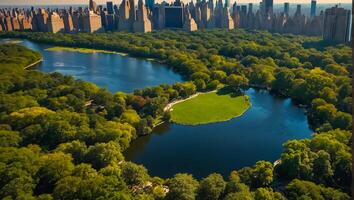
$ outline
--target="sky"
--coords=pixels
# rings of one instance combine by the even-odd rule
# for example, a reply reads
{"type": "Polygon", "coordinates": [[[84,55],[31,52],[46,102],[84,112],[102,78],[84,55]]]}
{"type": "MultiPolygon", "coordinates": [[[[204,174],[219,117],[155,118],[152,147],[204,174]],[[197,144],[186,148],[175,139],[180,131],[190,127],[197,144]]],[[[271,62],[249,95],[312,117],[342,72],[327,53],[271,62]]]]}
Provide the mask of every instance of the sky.
{"type": "MultiPolygon", "coordinates": [[[[77,4],[88,4],[88,0],[0,0],[0,5],[53,5],[61,5],[66,4],[70,5],[77,4]]],[[[288,2],[291,4],[299,4],[310,3],[311,0],[274,0],[275,5],[276,4],[283,4],[284,2],[288,2]]],[[[352,0],[317,0],[317,4],[328,3],[352,3],[352,0]]],[[[238,4],[239,3],[252,3],[256,4],[260,2],[262,0],[236,0],[238,4]]],[[[94,0],[99,4],[105,4],[107,0],[94,0]]],[[[109,0],[116,4],[121,2],[121,0],[109,0]]],[[[163,1],[161,0],[154,0],[158,2],[163,1]]],[[[188,2],[191,0],[181,0],[184,1],[188,2]]],[[[165,0],[169,2],[173,0],[165,0]]],[[[229,1],[233,3],[234,0],[229,1]]]]}

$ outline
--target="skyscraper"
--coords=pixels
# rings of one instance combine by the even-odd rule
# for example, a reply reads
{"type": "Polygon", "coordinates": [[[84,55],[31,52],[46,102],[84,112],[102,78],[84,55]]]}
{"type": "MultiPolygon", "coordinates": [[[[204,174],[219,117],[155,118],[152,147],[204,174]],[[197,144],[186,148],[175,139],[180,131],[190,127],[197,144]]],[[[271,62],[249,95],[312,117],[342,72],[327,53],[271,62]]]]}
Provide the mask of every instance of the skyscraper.
{"type": "Polygon", "coordinates": [[[290,15],[289,14],[289,4],[290,3],[286,2],[284,4],[284,14],[290,15]]]}
{"type": "Polygon", "coordinates": [[[301,6],[299,3],[296,8],[295,16],[300,16],[301,14],[301,6]]]}
{"type": "Polygon", "coordinates": [[[97,9],[97,5],[95,1],[91,0],[89,2],[89,9],[90,11],[94,11],[94,13],[97,9]]]}
{"type": "Polygon", "coordinates": [[[253,13],[253,4],[251,3],[249,3],[248,10],[249,15],[250,14],[253,13]]]}
{"type": "Polygon", "coordinates": [[[143,0],[139,0],[138,2],[137,19],[134,23],[133,26],[133,31],[136,32],[151,32],[152,30],[152,26],[151,22],[148,18],[147,14],[147,10],[143,2],[143,0]]]}
{"type": "Polygon", "coordinates": [[[349,40],[350,28],[350,23],[351,11],[343,8],[338,8],[338,6],[334,6],[336,7],[329,8],[325,10],[323,38],[325,40],[333,41],[338,42],[348,42],[349,40]]]}
{"type": "Polygon", "coordinates": [[[60,17],[58,13],[54,12],[52,12],[49,16],[47,24],[48,28],[47,30],[50,32],[54,33],[58,33],[59,32],[64,31],[64,22],[62,18],[60,17]]]}
{"type": "Polygon", "coordinates": [[[225,7],[228,7],[226,8],[230,7],[230,0],[225,0],[225,7]]]}
{"type": "Polygon", "coordinates": [[[165,27],[168,28],[183,28],[184,20],[184,16],[183,7],[181,6],[165,6],[165,27]]]}
{"type": "Polygon", "coordinates": [[[273,13],[273,0],[262,0],[262,9],[264,14],[269,14],[273,13]]]}
{"type": "Polygon", "coordinates": [[[109,1],[106,3],[107,9],[108,14],[113,14],[113,2],[111,1],[109,1]]]}
{"type": "Polygon", "coordinates": [[[311,11],[310,16],[312,17],[316,16],[316,0],[312,0],[311,3],[311,11]]]}
{"type": "Polygon", "coordinates": [[[153,5],[154,7],[155,1],[153,0],[145,0],[145,4],[147,8],[150,8],[148,9],[152,11],[153,9],[153,5]]]}

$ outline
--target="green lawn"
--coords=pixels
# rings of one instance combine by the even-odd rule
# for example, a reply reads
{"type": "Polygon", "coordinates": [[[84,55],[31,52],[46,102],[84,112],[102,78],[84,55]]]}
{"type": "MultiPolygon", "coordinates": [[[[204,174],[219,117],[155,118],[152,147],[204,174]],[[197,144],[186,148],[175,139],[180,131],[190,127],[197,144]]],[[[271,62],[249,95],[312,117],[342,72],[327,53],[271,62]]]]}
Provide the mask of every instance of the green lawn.
{"type": "Polygon", "coordinates": [[[233,97],[229,94],[219,95],[215,92],[209,93],[201,94],[196,97],[174,105],[171,111],[171,120],[174,122],[179,124],[190,125],[204,124],[216,122],[226,121],[238,116],[241,116],[251,105],[250,101],[248,96],[241,96],[233,97]]]}
{"type": "Polygon", "coordinates": [[[56,47],[51,47],[44,50],[51,51],[68,51],[84,53],[100,53],[117,54],[122,55],[124,56],[128,54],[112,51],[104,50],[94,49],[84,48],[66,47],[54,46],[56,47]]]}

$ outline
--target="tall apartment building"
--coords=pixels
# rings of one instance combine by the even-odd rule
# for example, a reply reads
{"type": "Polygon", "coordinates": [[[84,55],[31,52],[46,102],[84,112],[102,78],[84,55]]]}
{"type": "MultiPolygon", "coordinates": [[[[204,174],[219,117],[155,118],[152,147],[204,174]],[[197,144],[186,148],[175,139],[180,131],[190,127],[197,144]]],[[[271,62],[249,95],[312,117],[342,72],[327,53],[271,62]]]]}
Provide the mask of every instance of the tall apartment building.
{"type": "Polygon", "coordinates": [[[351,11],[343,8],[338,8],[340,7],[336,6],[325,10],[324,23],[323,39],[325,40],[339,42],[348,42],[349,40],[350,29],[351,17],[351,11]]]}
{"type": "Polygon", "coordinates": [[[58,13],[54,12],[52,12],[49,16],[47,24],[48,28],[47,27],[48,32],[56,33],[65,31],[64,30],[64,22],[62,18],[60,17],[58,13]]]}
{"type": "Polygon", "coordinates": [[[101,19],[100,15],[95,14],[93,11],[89,11],[83,16],[83,26],[84,32],[92,33],[97,32],[101,32],[103,31],[102,22],[101,24],[101,19]]]}
{"type": "Polygon", "coordinates": [[[289,15],[289,4],[290,3],[286,2],[284,4],[284,14],[289,15]]]}
{"type": "Polygon", "coordinates": [[[311,9],[310,16],[312,17],[316,16],[316,0],[312,0],[311,3],[311,9]]]}

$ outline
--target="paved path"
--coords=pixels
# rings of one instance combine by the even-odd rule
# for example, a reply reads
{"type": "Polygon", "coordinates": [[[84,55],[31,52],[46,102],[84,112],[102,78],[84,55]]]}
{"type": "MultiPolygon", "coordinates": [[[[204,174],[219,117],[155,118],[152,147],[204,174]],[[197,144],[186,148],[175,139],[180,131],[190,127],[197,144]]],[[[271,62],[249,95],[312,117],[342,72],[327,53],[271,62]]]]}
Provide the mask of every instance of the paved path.
{"type": "Polygon", "coordinates": [[[197,92],[197,93],[190,96],[188,98],[176,100],[169,103],[164,107],[164,111],[167,112],[165,111],[170,111],[174,110],[172,108],[174,105],[185,101],[196,97],[201,94],[212,93],[212,92],[216,92],[218,90],[212,90],[214,91],[204,92],[197,92]]]}
{"type": "Polygon", "coordinates": [[[28,65],[29,66],[24,67],[24,69],[26,69],[30,68],[43,61],[42,57],[41,59],[33,63],[28,65]]]}

